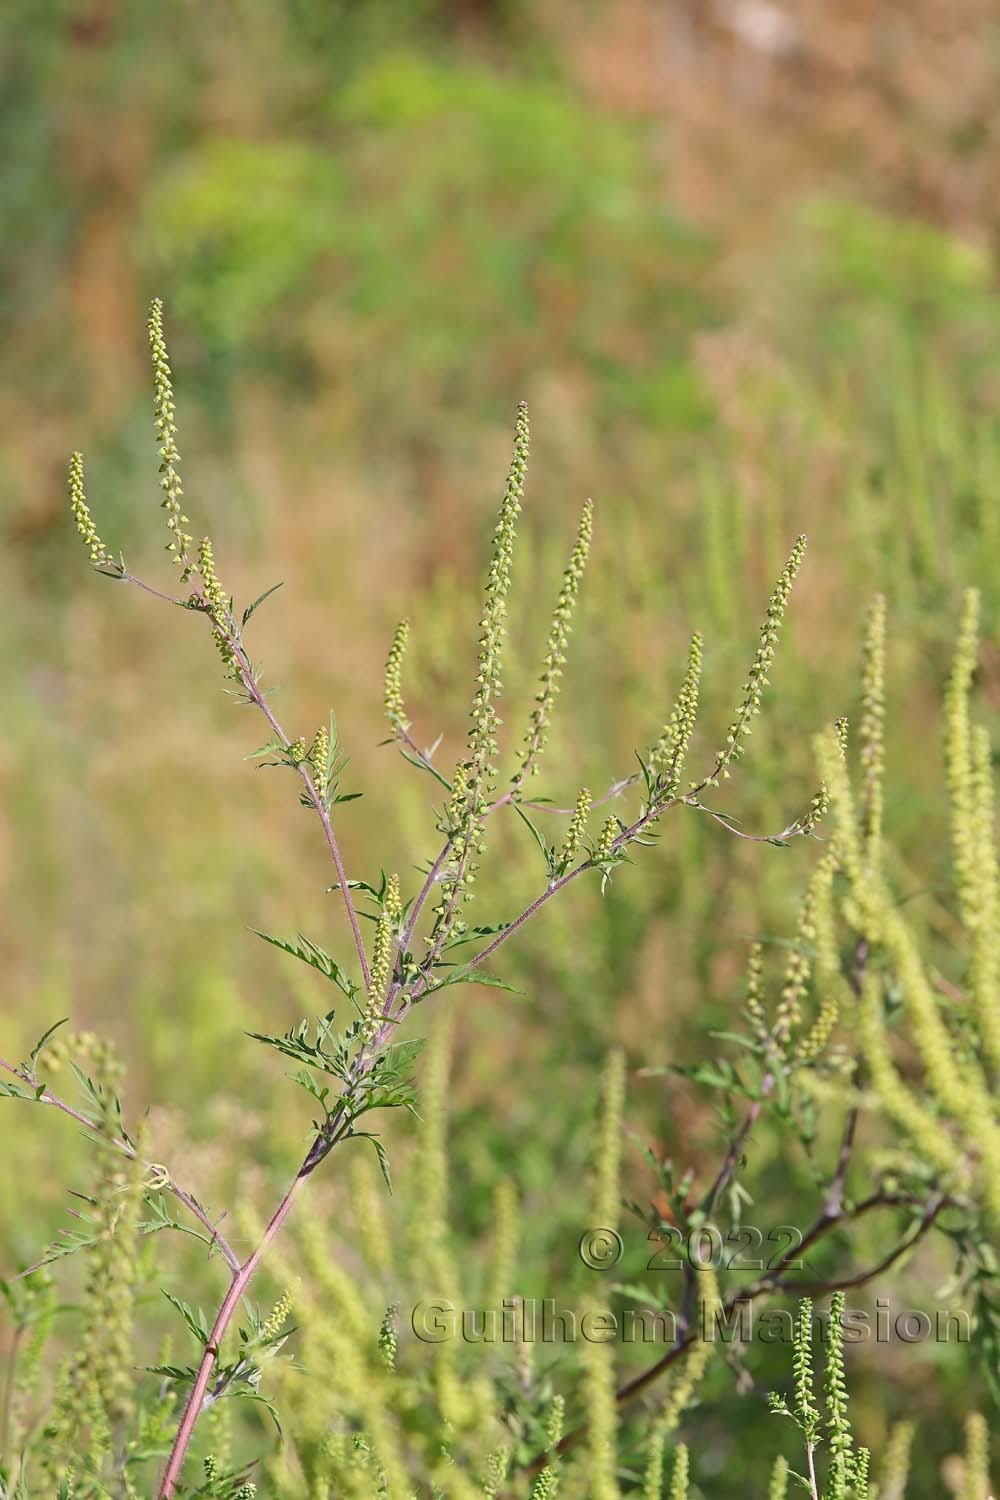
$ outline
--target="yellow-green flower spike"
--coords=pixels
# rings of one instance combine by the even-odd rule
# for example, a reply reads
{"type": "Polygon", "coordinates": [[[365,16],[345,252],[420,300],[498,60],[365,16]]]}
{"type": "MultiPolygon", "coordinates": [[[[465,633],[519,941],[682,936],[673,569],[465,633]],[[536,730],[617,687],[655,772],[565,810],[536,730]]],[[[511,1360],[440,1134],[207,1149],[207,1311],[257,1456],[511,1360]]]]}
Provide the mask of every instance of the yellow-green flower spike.
{"type": "Polygon", "coordinates": [[[528,774],[537,774],[538,762],[547,740],[551,716],[558,695],[566,659],[565,653],[581,581],[588,561],[592,537],[592,502],[587,500],[582,511],[576,542],[564,575],[550,627],[539,687],[524,744],[520,754],[521,767],[513,779],[519,785],[528,774]]]}
{"type": "Polygon", "coordinates": [[[971,751],[970,690],[977,663],[979,600],[978,591],[971,589],[965,593],[961,620],[945,702],[947,774],[951,805],[953,855],[963,919],[967,927],[975,923],[976,891],[976,816],[973,793],[971,751]]]}
{"type": "Polygon", "coordinates": [[[647,1443],[643,1491],[643,1500],[662,1500],[663,1490],[663,1463],[665,1435],[662,1425],[657,1425],[650,1434],[647,1443]]]}
{"type": "Polygon", "coordinates": [[[668,720],[650,753],[650,766],[662,779],[662,799],[667,800],[675,796],[679,788],[686,754],[697,716],[702,668],[703,639],[696,632],[691,639],[686,671],[679,693],[668,720]]]}
{"type": "Polygon", "coordinates": [[[814,915],[815,891],[810,883],[799,910],[795,943],[789,954],[775,1021],[775,1039],[782,1045],[787,1042],[792,1032],[800,1025],[802,1017],[802,1003],[808,987],[812,967],[810,954],[815,936],[815,919],[814,915]]]}
{"type": "Polygon", "coordinates": [[[851,786],[839,736],[833,728],[815,738],[814,751],[821,781],[827,795],[839,860],[855,887],[864,877],[861,848],[851,786]]]}
{"type": "Polygon", "coordinates": [[[317,730],[308,751],[308,758],[317,792],[321,800],[325,802],[329,793],[330,765],[330,744],[329,731],[327,725],[321,725],[317,730]]]}
{"type": "Polygon", "coordinates": [[[768,1492],[768,1500],[786,1500],[789,1474],[789,1466],[787,1461],[782,1455],[776,1459],[772,1469],[768,1492]]]}
{"type": "Polygon", "coordinates": [[[513,455],[494,533],[480,625],[478,665],[469,736],[470,783],[478,804],[495,776],[492,759],[499,752],[496,737],[499,723],[495,703],[502,690],[502,656],[505,637],[516,522],[521,510],[529,449],[529,424],[526,404],[522,402],[518,407],[513,455]]]}
{"type": "Polygon", "coordinates": [[[792,588],[801,566],[806,546],[806,536],[799,535],[769,599],[764,621],[760,629],[758,647],[743,692],[742,698],[727,732],[723,749],[719,753],[713,777],[728,775],[728,766],[742,756],[745,738],[751,733],[751,720],[759,714],[763,690],[768,684],[768,676],[792,588]]]}
{"type": "Polygon", "coordinates": [[[621,831],[619,820],[613,815],[609,815],[601,829],[593,853],[594,862],[598,864],[610,858],[614,851],[614,844],[621,831]]]}
{"type": "Polygon", "coordinates": [[[494,532],[480,621],[476,683],[473,698],[467,757],[455,774],[449,809],[449,822],[456,853],[442,880],[442,898],[435,910],[435,923],[430,940],[433,945],[454,919],[461,903],[470,899],[478,868],[473,856],[484,852],[485,813],[496,783],[499,718],[495,704],[502,690],[501,670],[516,523],[521,510],[529,447],[529,424],[526,404],[518,406],[513,454],[494,532]]]}
{"type": "Polygon", "coordinates": [[[562,1438],[565,1414],[565,1399],[561,1394],[555,1394],[552,1399],[547,1419],[546,1428],[548,1451],[553,1451],[558,1445],[562,1438]]]}
{"type": "Polygon", "coordinates": [[[676,1447],[670,1492],[670,1500],[687,1500],[689,1489],[689,1452],[687,1446],[682,1443],[676,1447]]]}
{"type": "Polygon", "coordinates": [[[239,678],[239,669],[236,656],[231,643],[230,601],[217,577],[212,544],[208,537],[201,539],[197,551],[197,569],[202,581],[202,591],[208,604],[214,627],[215,640],[222,660],[230,676],[239,678]]]}
{"type": "Polygon", "coordinates": [[[989,1430],[985,1419],[979,1412],[972,1412],[966,1417],[965,1426],[966,1445],[964,1471],[961,1494],[961,1500],[984,1500],[992,1493],[989,1471],[989,1430]]]}
{"type": "Polygon", "coordinates": [[[900,1421],[892,1428],[881,1468],[879,1492],[880,1500],[904,1500],[910,1465],[910,1454],[915,1428],[911,1421],[900,1421]]]}
{"type": "Polygon", "coordinates": [[[558,1490],[558,1476],[553,1469],[546,1467],[536,1478],[530,1493],[530,1500],[554,1500],[558,1490]]]}
{"type": "Polygon", "coordinates": [[[205,597],[211,607],[213,616],[221,625],[225,625],[225,619],[228,608],[228,600],[217,577],[211,540],[206,537],[198,545],[198,571],[202,579],[205,597]]]}
{"type": "Polygon", "coordinates": [[[163,509],[170,538],[167,549],[175,563],[183,569],[185,578],[192,572],[188,554],[193,539],[184,529],[189,520],[182,508],[183,490],[179,472],[180,456],[176,442],[176,415],[171,370],[163,330],[163,303],[158,297],[151,303],[147,328],[153,367],[155,428],[159,452],[163,509]]]}
{"type": "Polygon", "coordinates": [[[363,1040],[368,1043],[374,1038],[382,1019],[382,1006],[394,968],[396,940],[401,912],[401,904],[399,878],[394,874],[388,880],[380,914],[376,924],[370,969],[369,1002],[362,1027],[363,1040]]]}
{"type": "Polygon", "coordinates": [[[290,1292],[286,1291],[274,1305],[268,1317],[259,1329],[258,1340],[263,1345],[277,1337],[286,1322],[291,1310],[292,1300],[290,1292]]]}
{"type": "Polygon", "coordinates": [[[884,1022],[879,981],[875,976],[865,975],[858,1015],[858,1038],[873,1089],[885,1111],[909,1134],[915,1144],[938,1169],[950,1176],[958,1165],[959,1153],[942,1129],[939,1118],[915,1098],[901,1079],[890,1054],[890,1044],[884,1022]]]}
{"type": "Polygon", "coordinates": [[[812,833],[820,822],[825,819],[829,810],[829,795],[828,790],[824,784],[814,795],[805,814],[797,825],[803,835],[808,835],[812,833]]]}
{"type": "Polygon", "coordinates": [[[995,1079],[1000,1081],[1000,875],[998,869],[995,824],[992,753],[988,731],[977,725],[972,734],[972,789],[976,845],[974,890],[970,892],[972,907],[967,919],[973,923],[970,935],[972,944],[971,989],[985,1055],[995,1079]]]}
{"type": "Polygon", "coordinates": [[[806,1035],[800,1040],[796,1049],[796,1060],[801,1063],[810,1062],[823,1053],[839,1018],[842,1000],[849,992],[840,970],[833,896],[833,881],[837,863],[834,851],[821,861],[810,882],[815,978],[815,986],[820,999],[819,1011],[806,1035]]]}
{"type": "Polygon", "coordinates": [[[516,1260],[519,1240],[518,1201],[516,1187],[510,1178],[503,1177],[498,1180],[494,1188],[491,1242],[490,1271],[486,1300],[487,1307],[498,1308],[511,1293],[515,1280],[516,1260]]]}
{"type": "Polygon", "coordinates": [[[985,732],[972,726],[969,700],[977,659],[979,597],[976,589],[965,593],[961,621],[946,698],[946,759],[951,811],[952,846],[961,915],[972,947],[970,983],[985,1052],[994,1073],[1000,1075],[1000,981],[996,940],[998,920],[997,865],[994,822],[994,805],[990,745],[985,732]]]}
{"type": "Polygon", "coordinates": [[[465,763],[461,762],[456,767],[452,782],[452,788],[447,811],[448,827],[456,836],[461,829],[468,809],[469,795],[468,770],[465,763]]]}
{"type": "MultiPolygon", "coordinates": [[[[558,1394],[553,1397],[549,1408],[546,1425],[547,1453],[553,1455],[562,1437],[565,1412],[565,1402],[563,1396],[558,1394]]],[[[530,1500],[554,1500],[559,1487],[559,1478],[555,1469],[547,1464],[536,1479],[530,1494],[530,1500]]]]}
{"type": "Polygon", "coordinates": [[[402,620],[396,628],[386,662],[384,674],[384,703],[386,715],[394,730],[403,733],[409,728],[409,721],[406,716],[401,683],[402,664],[409,639],[410,627],[408,620],[402,620]]]}
{"type": "Polygon", "coordinates": [[[592,1209],[594,1225],[604,1228],[615,1229],[619,1219],[620,1188],[619,1181],[622,1139],[622,1120],[625,1096],[625,1056],[619,1048],[609,1052],[602,1079],[600,1120],[595,1165],[594,1193],[592,1209]]]}
{"type": "Polygon", "coordinates": [[[309,758],[319,774],[325,769],[329,756],[329,731],[327,725],[321,725],[317,730],[310,748],[309,758]]]}
{"type": "Polygon", "coordinates": [[[569,869],[581,846],[586,829],[592,799],[589,788],[584,787],[579,790],[574,809],[558,857],[558,868],[561,873],[569,869]]]}
{"type": "Polygon", "coordinates": [[[775,1031],[776,1038],[782,1042],[787,1041],[790,1034],[801,1023],[801,1004],[808,984],[810,965],[808,957],[801,949],[793,949],[788,960],[785,978],[777,1011],[775,1031]]]}
{"type": "Polygon", "coordinates": [[[96,565],[105,565],[112,559],[98,533],[86,499],[83,458],[81,453],[75,452],[70,456],[68,486],[71,510],[80,536],[89,551],[90,561],[96,565]]]}
{"type": "Polygon", "coordinates": [[[848,1413],[848,1397],[844,1359],[844,1343],[843,1322],[845,1302],[843,1292],[838,1292],[832,1297],[828,1329],[825,1377],[825,1393],[830,1464],[830,1500],[847,1500],[853,1467],[853,1440],[848,1413]]]}
{"type": "MultiPolygon", "coordinates": [[[[828,814],[830,806],[830,794],[827,786],[824,782],[811,800],[808,810],[795,826],[802,835],[809,835],[828,814]]],[[[834,722],[833,731],[842,756],[846,762],[848,739],[848,720],[844,717],[839,717],[834,722]]]]}
{"type": "Polygon", "coordinates": [[[820,1414],[815,1405],[812,1359],[812,1300],[805,1296],[800,1301],[793,1342],[793,1371],[795,1394],[795,1411],[803,1430],[809,1438],[815,1438],[820,1418],[820,1414]]]}
{"type": "MultiPolygon", "coordinates": [[[[621,1500],[617,1482],[616,1437],[618,1423],[615,1401],[614,1363],[611,1346],[600,1340],[584,1340],[581,1356],[584,1404],[586,1419],[589,1478],[588,1496],[593,1500],[621,1500]]],[[[592,1303],[586,1311],[593,1317],[599,1317],[606,1310],[592,1303]]]]}
{"type": "Polygon", "coordinates": [[[487,1456],[487,1474],[481,1492],[485,1500],[496,1500],[502,1486],[508,1475],[511,1455],[508,1445],[503,1445],[487,1456]]]}
{"type": "Polygon", "coordinates": [[[870,608],[866,625],[862,659],[862,701],[859,728],[860,756],[862,775],[862,834],[866,855],[871,860],[876,859],[882,832],[884,756],[886,605],[884,596],[877,595],[870,608]]]}
{"type": "Polygon", "coordinates": [[[768,1036],[763,973],[763,948],[760,942],[753,942],[748,955],[745,1006],[746,1014],[751,1026],[760,1041],[766,1041],[768,1036]]]}
{"type": "Polygon", "coordinates": [[[904,1003],[930,1090],[938,1106],[961,1124],[969,1140],[975,1140],[981,1157],[987,1205],[995,1222],[1000,1222],[1000,1132],[982,1069],[975,1058],[958,1056],[922,963],[915,938],[897,908],[885,903],[880,935],[901,984],[904,1003]]]}
{"type": "Polygon", "coordinates": [[[665,1398],[659,1420],[665,1434],[669,1434],[675,1430],[705,1374],[715,1342],[719,1304],[718,1284],[714,1272],[706,1268],[697,1271],[698,1295],[697,1325],[699,1336],[684,1361],[665,1398]]]}
{"type": "Polygon", "coordinates": [[[398,1348],[398,1341],[395,1324],[397,1308],[393,1305],[386,1309],[379,1332],[378,1341],[378,1350],[381,1362],[388,1371],[394,1371],[396,1367],[396,1360],[398,1348]]]}

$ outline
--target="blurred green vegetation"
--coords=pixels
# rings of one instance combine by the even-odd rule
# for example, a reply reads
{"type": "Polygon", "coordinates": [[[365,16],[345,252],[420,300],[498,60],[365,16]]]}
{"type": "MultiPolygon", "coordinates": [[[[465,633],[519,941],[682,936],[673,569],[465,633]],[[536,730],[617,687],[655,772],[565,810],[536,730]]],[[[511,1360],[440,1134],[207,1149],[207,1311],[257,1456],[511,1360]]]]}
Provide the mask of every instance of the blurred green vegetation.
{"type": "MultiPolygon", "coordinates": [[[[980,688],[990,715],[1000,710],[1000,429],[1000,303],[992,254],[932,223],[892,217],[865,190],[772,205],[765,236],[733,246],[673,202],[669,122],[613,112],[595,101],[524,7],[500,7],[470,24],[448,6],[238,2],[224,9],[66,1],[11,9],[0,200],[9,231],[0,250],[4,523],[0,657],[4,694],[4,1054],[17,1054],[60,1014],[115,1038],[130,1067],[129,1107],[151,1107],[155,1150],[221,1203],[252,1170],[259,1200],[295,1160],[308,1122],[272,1064],[242,1033],[287,1023],[318,1003],[314,989],[261,951],[248,928],[342,936],[319,846],[283,784],[244,763],[260,734],[221,694],[201,631],[89,575],[64,512],[62,469],[70,448],[87,451],[91,500],[106,538],[147,574],[159,565],[159,518],[142,326],[148,296],[164,296],[179,391],[180,438],[191,516],[215,537],[221,575],[239,599],[286,580],[254,629],[285,715],[308,734],[333,703],[364,800],[344,809],[340,829],[352,871],[417,863],[435,842],[423,783],[378,742],[381,663],[397,617],[415,622],[410,697],[421,743],[462,734],[473,660],[477,583],[517,398],[531,405],[535,448],[515,588],[510,744],[529,708],[536,658],[581,499],[595,498],[597,543],[543,792],[562,801],[628,773],[671,702],[691,627],[706,632],[707,721],[721,731],[751,655],[766,591],[798,531],[811,545],[754,751],[718,803],[757,832],[782,828],[812,795],[811,733],[856,704],[856,649],[870,592],[888,594],[891,632],[888,823],[908,859],[896,879],[946,935],[938,709],[962,585],[983,589],[988,638],[980,688]]],[[[748,941],[785,938],[812,854],[744,843],[695,818],[673,820],[643,866],[552,910],[504,960],[525,1001],[474,991],[458,1008],[452,1133],[458,1230],[475,1252],[487,1242],[499,1161],[525,1199],[525,1295],[559,1287],[587,1200],[581,1189],[599,1062],[615,1038],[636,1067],[701,1055],[737,1004],[748,941]]],[[[1,1201],[3,1268],[32,1259],[60,1221],[83,1154],[66,1123],[6,1107],[1,1201]]],[[[933,1384],[921,1360],[875,1351],[854,1381],[870,1432],[906,1410],[943,1451],[974,1381],[943,1350],[933,1384]]],[[[693,1090],[633,1079],[631,1124],[707,1174],[720,1149],[709,1107],[693,1090]]],[[[541,879],[523,829],[512,827],[493,852],[479,902],[492,916],[513,913],[541,879]]],[[[771,1221],[795,1222],[812,1179],[760,1135],[760,1205],[771,1221]]],[[[727,1397],[724,1432],[707,1406],[703,1420],[723,1481],[746,1475],[757,1406],[727,1397]]],[[[906,1275],[911,1295],[937,1284],[945,1262],[930,1255],[906,1275]]],[[[650,1191],[637,1156],[628,1167],[634,1196],[650,1191]]],[[[939,1492],[935,1474],[917,1475],[916,1496],[939,1492]]]]}

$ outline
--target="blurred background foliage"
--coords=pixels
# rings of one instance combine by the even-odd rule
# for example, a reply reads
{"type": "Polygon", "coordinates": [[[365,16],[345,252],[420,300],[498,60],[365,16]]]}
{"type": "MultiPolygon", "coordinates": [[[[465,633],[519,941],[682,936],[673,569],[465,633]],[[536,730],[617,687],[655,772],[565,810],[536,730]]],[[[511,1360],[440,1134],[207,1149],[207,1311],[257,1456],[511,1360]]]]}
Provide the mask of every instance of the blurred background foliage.
{"type": "MultiPolygon", "coordinates": [[[[754,752],[718,803],[759,832],[780,829],[812,794],[811,733],[857,703],[856,659],[864,607],[877,587],[891,604],[889,827],[908,861],[896,874],[934,930],[947,934],[938,709],[962,585],[982,588],[989,628],[980,688],[990,717],[1000,709],[1000,656],[993,633],[1000,594],[1000,301],[996,283],[998,0],[808,7],[763,0],[521,4],[516,0],[288,0],[147,6],[136,0],[9,0],[3,62],[0,279],[3,744],[4,1053],[17,1053],[58,1016],[114,1037],[130,1067],[129,1106],[151,1108],[155,1150],[223,1202],[252,1164],[261,1188],[297,1158],[308,1119],[243,1031],[287,1024],[322,999],[258,947],[247,928],[341,935],[320,847],[284,783],[244,763],[260,732],[218,691],[202,631],[88,575],[65,512],[64,458],[83,447],[102,534],[146,575],[162,566],[143,318],[150,295],[166,301],[190,510],[238,600],[286,580],[256,627],[268,682],[282,684],[282,714],[307,736],[333,703],[364,801],[345,808],[339,829],[353,872],[414,865],[435,843],[424,784],[380,740],[380,669],[395,620],[414,620],[410,699],[422,743],[462,734],[470,684],[478,581],[519,397],[530,401],[535,445],[516,581],[509,732],[528,714],[535,662],[581,500],[595,497],[597,541],[544,791],[561,801],[627,773],[670,705],[691,628],[707,633],[706,761],[742,682],[769,584],[801,529],[811,546],[754,752]]],[[[525,1198],[530,1276],[557,1292],[586,1206],[581,1180],[600,1058],[618,1038],[632,1066],[699,1057],[738,1004],[748,941],[786,938],[813,852],[746,844],[695,818],[672,820],[642,865],[550,912],[504,960],[525,1001],[469,990],[458,1009],[452,1137],[460,1235],[485,1247],[499,1162],[525,1198]]],[[[4,1110],[3,1267],[33,1258],[64,1212],[63,1182],[80,1170],[81,1144],[55,1121],[4,1110]]],[[[949,1441],[971,1377],[957,1367],[932,1386],[918,1360],[875,1349],[861,1395],[871,1434],[904,1409],[949,1441]]],[[[709,1105],[691,1088],[634,1078],[629,1109],[634,1129],[707,1175],[720,1147],[709,1105]]],[[[476,916],[511,915],[542,878],[524,829],[512,827],[494,848],[476,916]]],[[[759,1141],[767,1222],[802,1218],[809,1174],[759,1141]]],[[[730,1404],[710,1429],[720,1473],[745,1473],[739,1423],[759,1421],[759,1406],[730,1404]]],[[[944,1273],[931,1250],[904,1278],[914,1297],[944,1273]]],[[[629,1167],[635,1197],[651,1191],[638,1156],[629,1167]]]]}

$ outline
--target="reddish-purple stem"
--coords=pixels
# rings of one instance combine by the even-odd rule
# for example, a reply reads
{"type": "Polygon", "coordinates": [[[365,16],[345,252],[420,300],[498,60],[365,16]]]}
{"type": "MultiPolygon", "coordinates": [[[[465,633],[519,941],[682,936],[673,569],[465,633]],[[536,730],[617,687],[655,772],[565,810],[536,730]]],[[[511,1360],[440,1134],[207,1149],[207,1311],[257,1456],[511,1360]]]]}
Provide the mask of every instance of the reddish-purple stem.
{"type": "Polygon", "coordinates": [[[194,1428],[202,1409],[214,1366],[218,1359],[220,1346],[236,1308],[268,1246],[280,1230],[291,1209],[295,1197],[307,1174],[304,1164],[279,1204],[253,1252],[237,1271],[216,1316],[171,1451],[158,1493],[159,1500],[165,1500],[174,1495],[194,1428]]]}
{"type": "MultiPolygon", "coordinates": [[[[174,1495],[192,1435],[205,1400],[221,1344],[234,1313],[271,1241],[282,1227],[300,1187],[340,1137],[341,1130],[350,1124],[348,1096],[371,1070],[379,1054],[411,1000],[428,993],[432,971],[449,932],[455,905],[454,892],[451,909],[445,914],[438,937],[421,964],[421,976],[394,1016],[392,1007],[401,987],[399,979],[390,983],[383,1007],[384,1021],[369,1045],[356,1058],[347,1091],[339,1108],[318,1136],[249,1258],[235,1269],[232,1283],[218,1311],[181,1420],[158,1494],[158,1500],[168,1500],[174,1495]]],[[[346,873],[327,810],[305,762],[298,765],[310,802],[319,816],[351,927],[365,988],[370,990],[371,976],[346,873]]],[[[203,593],[195,592],[200,606],[233,654],[243,689],[264,715],[283,749],[292,745],[257,684],[234,621],[229,620],[224,631],[203,593]]],[[[536,914],[558,892],[594,865],[590,859],[553,881],[512,922],[468,962],[468,969],[477,968],[536,914]]],[[[413,906],[401,943],[405,950],[411,944],[421,912],[455,843],[450,835],[427,875],[413,906]]],[[[702,783],[687,794],[650,807],[612,841],[611,850],[618,851],[672,806],[689,801],[707,783],[702,783]]],[[[515,801],[531,766],[534,746],[517,780],[487,808],[488,814],[515,801]]],[[[405,730],[399,736],[430,770],[430,757],[419,751],[405,730]]],[[[185,602],[163,595],[123,571],[122,577],[175,604],[185,602]]],[[[603,800],[610,800],[635,781],[635,777],[616,784],[603,800]]]]}
{"type": "MultiPolygon", "coordinates": [[[[320,820],[327,846],[333,861],[339,886],[351,928],[355,947],[365,988],[370,986],[370,972],[359,923],[352,899],[346,871],[326,805],[318,792],[305,762],[300,762],[297,768],[305,784],[310,801],[320,820]]],[[[281,726],[255,680],[250,663],[234,630],[228,642],[236,657],[244,690],[261,711],[284,749],[288,749],[292,742],[281,726]]]]}

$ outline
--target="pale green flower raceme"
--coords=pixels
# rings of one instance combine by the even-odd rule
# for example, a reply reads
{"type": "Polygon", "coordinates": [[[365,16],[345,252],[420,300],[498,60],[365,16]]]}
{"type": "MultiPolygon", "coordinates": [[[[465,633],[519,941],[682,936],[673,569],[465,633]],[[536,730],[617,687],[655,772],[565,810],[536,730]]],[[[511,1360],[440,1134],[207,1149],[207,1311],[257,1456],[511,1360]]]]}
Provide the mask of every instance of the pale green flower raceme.
{"type": "Polygon", "coordinates": [[[179,472],[180,456],[176,441],[176,413],[171,368],[163,330],[163,303],[157,298],[151,303],[147,327],[154,379],[154,414],[160,464],[160,483],[163,493],[162,506],[170,539],[166,545],[173,562],[182,568],[182,577],[187,578],[193,569],[188,553],[193,539],[185,529],[189,519],[182,508],[183,488],[179,472]]]}

